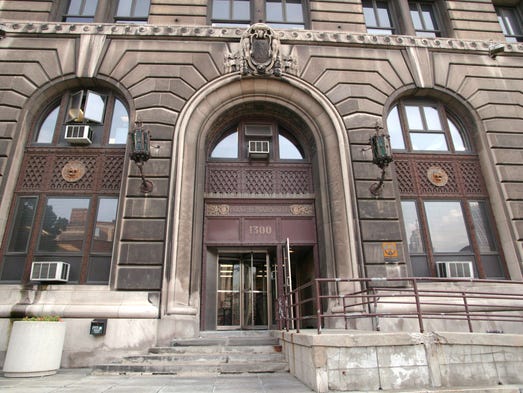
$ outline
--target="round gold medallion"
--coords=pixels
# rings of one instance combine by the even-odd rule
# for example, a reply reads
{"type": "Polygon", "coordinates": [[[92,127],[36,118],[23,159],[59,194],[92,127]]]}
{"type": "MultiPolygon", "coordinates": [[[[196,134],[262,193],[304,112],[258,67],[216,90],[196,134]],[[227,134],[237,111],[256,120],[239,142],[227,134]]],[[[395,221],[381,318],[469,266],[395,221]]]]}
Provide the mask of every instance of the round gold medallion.
{"type": "Polygon", "coordinates": [[[70,161],[66,163],[62,169],[62,177],[68,182],[75,182],[81,179],[85,175],[86,171],[86,167],[82,162],[78,161],[70,161]]]}
{"type": "Polygon", "coordinates": [[[448,175],[442,167],[432,166],[434,167],[430,167],[427,171],[427,177],[432,184],[436,186],[441,187],[446,185],[448,181],[448,175]]]}

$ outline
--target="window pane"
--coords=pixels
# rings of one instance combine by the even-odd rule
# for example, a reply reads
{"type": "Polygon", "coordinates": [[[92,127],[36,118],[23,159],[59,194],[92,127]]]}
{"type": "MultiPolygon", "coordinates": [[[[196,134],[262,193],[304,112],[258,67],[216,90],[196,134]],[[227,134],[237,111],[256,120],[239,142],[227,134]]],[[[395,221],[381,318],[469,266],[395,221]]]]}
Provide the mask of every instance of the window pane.
{"type": "Polygon", "coordinates": [[[128,113],[122,102],[120,100],[116,99],[112,118],[110,135],[109,140],[109,144],[126,144],[129,130],[129,118],[128,113]]]}
{"type": "Polygon", "coordinates": [[[409,4],[410,9],[410,13],[411,17],[415,30],[423,30],[423,26],[421,18],[417,8],[417,4],[413,3],[409,4]]]}
{"type": "Polygon", "coordinates": [[[391,145],[392,149],[405,149],[405,146],[400,122],[397,107],[394,107],[390,112],[387,118],[387,126],[388,132],[390,136],[391,145]]]}
{"type": "Polygon", "coordinates": [[[388,8],[388,4],[385,2],[378,2],[377,5],[377,9],[379,22],[379,26],[382,27],[392,27],[388,8]]]}
{"type": "Polygon", "coordinates": [[[299,149],[288,139],[280,134],[279,136],[278,142],[279,140],[280,159],[303,159],[303,156],[299,149]]]}
{"type": "Polygon", "coordinates": [[[79,15],[82,3],[82,0],[71,0],[69,4],[68,10],[67,13],[71,15],[79,15]]]}
{"type": "Polygon", "coordinates": [[[448,124],[451,136],[455,151],[463,151],[467,150],[460,132],[458,130],[454,123],[449,119],[448,120],[448,124]]]}
{"type": "Polygon", "coordinates": [[[83,91],[79,91],[71,95],[69,104],[68,113],[68,121],[72,121],[79,122],[83,121],[84,117],[83,109],[81,109],[83,96],[83,91]]]}
{"type": "Polygon", "coordinates": [[[105,102],[104,97],[91,91],[88,91],[87,96],[85,108],[85,119],[101,123],[103,122],[103,117],[105,106],[105,102]]]}
{"type": "Polygon", "coordinates": [[[433,107],[425,106],[423,108],[425,116],[428,131],[429,130],[442,130],[442,128],[437,109],[433,107]]]}
{"type": "Polygon", "coordinates": [[[469,241],[460,201],[426,201],[424,204],[426,212],[429,232],[433,250],[437,253],[445,253],[446,252],[459,253],[463,252],[468,253],[472,251],[469,241]]]}
{"type": "Polygon", "coordinates": [[[39,240],[38,250],[50,252],[81,252],[85,235],[86,224],[89,207],[89,198],[74,198],[70,199],[62,198],[49,198],[46,205],[39,240]]]}
{"type": "Polygon", "coordinates": [[[425,4],[421,6],[423,22],[424,22],[425,26],[424,30],[437,30],[437,26],[435,20],[433,12],[432,5],[426,4],[425,4]]]}
{"type": "Polygon", "coordinates": [[[146,18],[149,14],[150,2],[150,0],[136,0],[135,3],[136,3],[135,8],[134,16],[137,17],[142,17],[146,18]]]}
{"type": "Polygon", "coordinates": [[[422,130],[424,129],[421,115],[420,110],[421,108],[417,106],[405,106],[406,113],[408,125],[409,130],[422,130]]]}
{"type": "Polygon", "coordinates": [[[406,239],[408,246],[409,253],[423,253],[424,249],[422,237],[419,223],[418,214],[415,201],[402,201],[401,204],[402,211],[406,235],[406,239]]]}
{"type": "Polygon", "coordinates": [[[83,15],[95,15],[97,4],[98,0],[85,0],[84,3],[84,10],[82,14],[83,15]]]}
{"type": "Polygon", "coordinates": [[[238,158],[238,132],[234,132],[223,139],[218,143],[212,152],[211,155],[212,158],[238,158]]]}
{"type": "Polygon", "coordinates": [[[302,5],[300,0],[289,0],[287,1],[286,2],[286,16],[287,22],[296,23],[303,23],[304,18],[303,17],[303,10],[302,5]]]}
{"type": "Polygon", "coordinates": [[[36,141],[38,143],[51,143],[53,138],[54,133],[59,111],[59,107],[56,107],[46,118],[40,127],[36,141]]]}
{"type": "Polygon", "coordinates": [[[250,20],[250,2],[247,0],[234,0],[233,3],[233,19],[236,20],[250,20]]]}
{"type": "Polygon", "coordinates": [[[114,238],[116,217],[118,202],[117,198],[100,198],[99,204],[93,237],[92,251],[96,253],[111,253],[114,238]]]}
{"type": "Polygon", "coordinates": [[[273,0],[267,0],[266,5],[266,17],[267,21],[276,22],[282,22],[286,20],[284,20],[283,11],[283,6],[281,1],[273,0]]]}
{"type": "Polygon", "coordinates": [[[413,150],[432,151],[448,151],[448,148],[446,140],[445,135],[441,133],[415,133],[411,132],[410,137],[413,150]]]}
{"type": "Polygon", "coordinates": [[[31,232],[36,208],[37,201],[37,197],[21,197],[19,200],[14,220],[11,236],[9,243],[8,250],[10,252],[26,252],[31,232]]]}
{"type": "Polygon", "coordinates": [[[119,0],[117,12],[117,16],[131,16],[132,2],[132,0],[119,0]]]}
{"type": "Polygon", "coordinates": [[[372,3],[371,1],[363,1],[363,11],[366,25],[369,26],[378,27],[378,22],[375,15],[372,3]]]}
{"type": "Polygon", "coordinates": [[[486,252],[496,251],[496,247],[494,239],[490,229],[489,221],[487,211],[487,204],[483,201],[469,201],[469,205],[472,218],[474,224],[474,228],[477,241],[481,253],[486,252]]]}
{"type": "Polygon", "coordinates": [[[229,9],[229,1],[227,0],[215,0],[213,1],[212,10],[212,18],[215,19],[222,19],[226,20],[230,18],[229,9]]]}

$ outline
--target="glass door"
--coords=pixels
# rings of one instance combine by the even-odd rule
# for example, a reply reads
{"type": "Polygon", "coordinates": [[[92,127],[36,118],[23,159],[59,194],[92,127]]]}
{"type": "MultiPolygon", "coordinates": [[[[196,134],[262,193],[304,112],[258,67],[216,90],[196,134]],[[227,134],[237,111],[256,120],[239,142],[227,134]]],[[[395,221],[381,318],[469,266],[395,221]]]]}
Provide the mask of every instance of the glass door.
{"type": "Polygon", "coordinates": [[[224,254],[219,256],[218,269],[217,304],[217,329],[267,329],[272,315],[270,271],[270,259],[267,252],[250,252],[235,254],[224,254]]]}

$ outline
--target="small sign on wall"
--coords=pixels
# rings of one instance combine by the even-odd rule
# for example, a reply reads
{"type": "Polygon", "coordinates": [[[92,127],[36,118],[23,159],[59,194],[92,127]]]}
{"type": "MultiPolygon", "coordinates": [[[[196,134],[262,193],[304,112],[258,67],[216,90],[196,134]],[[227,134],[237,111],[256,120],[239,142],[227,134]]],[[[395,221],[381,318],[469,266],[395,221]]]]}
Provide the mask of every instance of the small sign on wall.
{"type": "Polygon", "coordinates": [[[386,261],[391,262],[392,260],[396,260],[398,258],[398,254],[397,243],[395,242],[383,242],[382,245],[383,256],[386,261]]]}

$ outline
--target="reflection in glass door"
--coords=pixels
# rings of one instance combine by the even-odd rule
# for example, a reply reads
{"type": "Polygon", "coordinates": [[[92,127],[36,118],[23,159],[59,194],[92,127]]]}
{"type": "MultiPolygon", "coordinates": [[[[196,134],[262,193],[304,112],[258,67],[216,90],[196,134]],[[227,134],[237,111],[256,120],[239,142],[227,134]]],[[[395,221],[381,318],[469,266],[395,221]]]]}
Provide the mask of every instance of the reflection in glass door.
{"type": "Polygon", "coordinates": [[[219,256],[218,269],[217,306],[217,327],[224,329],[245,329],[268,328],[271,312],[270,291],[271,285],[269,272],[270,262],[268,254],[264,252],[255,252],[236,254],[224,254],[219,256]]]}

